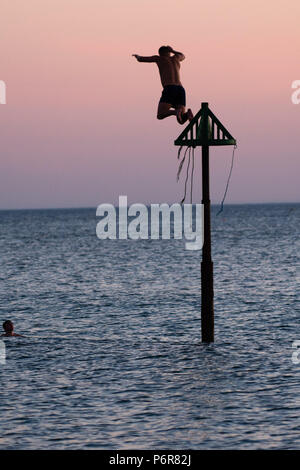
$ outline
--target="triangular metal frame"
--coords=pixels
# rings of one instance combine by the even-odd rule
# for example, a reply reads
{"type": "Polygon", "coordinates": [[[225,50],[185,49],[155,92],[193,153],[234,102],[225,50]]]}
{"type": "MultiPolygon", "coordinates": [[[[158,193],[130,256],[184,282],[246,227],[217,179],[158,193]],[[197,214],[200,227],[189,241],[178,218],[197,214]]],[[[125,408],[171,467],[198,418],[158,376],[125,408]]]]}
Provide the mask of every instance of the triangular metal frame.
{"type": "Polygon", "coordinates": [[[202,107],[175,141],[174,144],[180,146],[191,146],[193,147],[206,145],[209,146],[236,145],[236,141],[229,132],[208,107],[208,103],[202,103],[202,107]]]}

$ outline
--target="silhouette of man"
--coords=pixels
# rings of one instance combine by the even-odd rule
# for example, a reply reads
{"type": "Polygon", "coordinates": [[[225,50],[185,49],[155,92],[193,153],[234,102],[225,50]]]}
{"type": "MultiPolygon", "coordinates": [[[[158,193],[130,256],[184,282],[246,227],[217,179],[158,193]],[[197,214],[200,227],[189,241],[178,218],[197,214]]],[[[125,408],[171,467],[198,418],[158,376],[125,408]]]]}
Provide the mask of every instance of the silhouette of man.
{"type": "Polygon", "coordinates": [[[10,337],[15,336],[22,337],[22,335],[14,333],[14,327],[13,323],[9,320],[6,320],[3,324],[3,328],[5,332],[5,334],[0,335],[3,337],[10,337]]]}
{"type": "Polygon", "coordinates": [[[161,46],[159,49],[159,55],[150,56],[146,57],[133,54],[139,62],[153,62],[157,64],[163,89],[162,95],[159,102],[157,114],[157,119],[163,119],[172,115],[176,115],[177,120],[180,124],[184,124],[187,120],[191,121],[194,116],[190,108],[186,113],[185,110],[186,100],[185,91],[180,80],[180,62],[186,58],[183,53],[173,50],[173,48],[169,46],[161,46]]]}

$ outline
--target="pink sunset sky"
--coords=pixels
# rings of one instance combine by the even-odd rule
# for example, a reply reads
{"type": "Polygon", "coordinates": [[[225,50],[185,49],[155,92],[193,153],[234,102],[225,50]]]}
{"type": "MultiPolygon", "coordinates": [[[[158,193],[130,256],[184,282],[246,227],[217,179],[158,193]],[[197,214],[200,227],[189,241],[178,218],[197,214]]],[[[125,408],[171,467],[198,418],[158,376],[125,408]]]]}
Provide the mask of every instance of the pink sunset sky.
{"type": "MultiPolygon", "coordinates": [[[[232,178],[227,198],[228,203],[300,201],[299,182],[300,106],[292,103],[292,81],[300,79],[299,0],[281,1],[241,0],[150,0],[1,0],[1,56],[0,79],[6,83],[7,103],[0,105],[1,145],[0,208],[94,207],[103,202],[118,203],[118,195],[127,195],[129,203],[180,202],[184,182],[176,183],[177,149],[172,143],[183,129],[173,117],[160,121],[156,120],[156,109],[162,90],[156,65],[137,62],[130,54],[154,55],[161,45],[168,44],[187,55],[181,69],[181,78],[187,94],[187,103],[196,113],[204,100],[237,140],[238,146],[232,178]]],[[[232,147],[211,148],[211,198],[213,203],[221,202],[230,166],[232,147]]],[[[195,179],[195,202],[200,201],[200,149],[198,149],[195,179]]]]}

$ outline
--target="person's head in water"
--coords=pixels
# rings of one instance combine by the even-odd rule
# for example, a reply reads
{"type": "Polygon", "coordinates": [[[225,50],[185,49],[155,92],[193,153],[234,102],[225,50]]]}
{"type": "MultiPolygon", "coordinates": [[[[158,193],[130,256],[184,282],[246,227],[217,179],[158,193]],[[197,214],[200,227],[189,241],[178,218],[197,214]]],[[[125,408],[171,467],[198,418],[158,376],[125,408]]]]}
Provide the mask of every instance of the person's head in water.
{"type": "Polygon", "coordinates": [[[169,46],[161,46],[158,51],[160,56],[169,56],[172,50],[173,49],[169,46]]]}
{"type": "Polygon", "coordinates": [[[5,320],[3,324],[3,328],[5,332],[5,334],[1,336],[23,336],[15,333],[14,332],[14,327],[13,323],[9,320],[5,320]]]}
{"type": "Polygon", "coordinates": [[[3,330],[4,328],[5,333],[9,335],[13,333],[14,327],[13,323],[9,320],[5,320],[7,321],[4,321],[3,326],[3,330]]]}

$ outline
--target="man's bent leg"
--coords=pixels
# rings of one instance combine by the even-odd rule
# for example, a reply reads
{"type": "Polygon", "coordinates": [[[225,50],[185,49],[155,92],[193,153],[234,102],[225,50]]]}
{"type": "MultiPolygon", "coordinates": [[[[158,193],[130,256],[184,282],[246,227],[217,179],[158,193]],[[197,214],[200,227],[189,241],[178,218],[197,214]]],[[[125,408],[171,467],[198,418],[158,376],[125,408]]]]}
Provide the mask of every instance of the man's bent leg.
{"type": "Polygon", "coordinates": [[[157,115],[157,119],[161,120],[167,117],[172,115],[176,115],[176,111],[173,109],[174,110],[169,109],[173,107],[173,105],[172,104],[160,102],[158,106],[157,115]]]}
{"type": "Polygon", "coordinates": [[[187,118],[185,111],[185,106],[181,105],[177,105],[176,108],[176,112],[177,120],[180,124],[184,124],[186,122],[187,118]]]}

